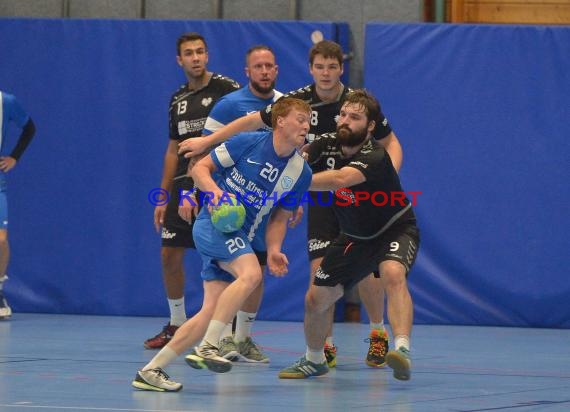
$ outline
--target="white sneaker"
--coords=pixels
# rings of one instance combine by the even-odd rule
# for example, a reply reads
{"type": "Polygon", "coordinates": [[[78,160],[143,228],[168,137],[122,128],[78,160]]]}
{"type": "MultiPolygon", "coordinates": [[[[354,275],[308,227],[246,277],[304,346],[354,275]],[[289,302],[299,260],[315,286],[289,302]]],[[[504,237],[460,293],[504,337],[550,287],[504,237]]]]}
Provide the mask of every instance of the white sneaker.
{"type": "Polygon", "coordinates": [[[240,360],[251,363],[268,363],[270,359],[263,353],[257,344],[253,341],[251,337],[247,337],[245,341],[238,343],[239,353],[240,360]]]}
{"type": "Polygon", "coordinates": [[[236,361],[239,356],[239,351],[237,346],[232,337],[229,336],[222,339],[219,344],[219,355],[222,357],[231,361],[236,361]]]}
{"type": "Polygon", "coordinates": [[[2,292],[0,290],[0,320],[2,320],[10,318],[12,314],[12,311],[7,302],[2,292]]]}
{"type": "Polygon", "coordinates": [[[138,389],[150,391],[169,392],[175,392],[182,389],[182,384],[172,381],[166,373],[160,368],[157,368],[144,371],[137,371],[135,378],[132,382],[132,386],[138,389]]]}
{"type": "Polygon", "coordinates": [[[207,343],[204,345],[198,346],[188,355],[185,358],[186,363],[190,366],[196,369],[208,369],[213,372],[220,373],[224,373],[230,371],[232,367],[232,362],[220,356],[219,353],[218,348],[213,345],[207,343]]]}

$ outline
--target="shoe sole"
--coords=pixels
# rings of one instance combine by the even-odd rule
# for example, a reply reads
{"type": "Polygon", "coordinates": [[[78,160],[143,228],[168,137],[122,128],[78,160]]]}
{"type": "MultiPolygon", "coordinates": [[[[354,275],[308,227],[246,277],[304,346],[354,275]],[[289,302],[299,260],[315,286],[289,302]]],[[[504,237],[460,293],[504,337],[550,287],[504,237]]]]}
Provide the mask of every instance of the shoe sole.
{"type": "Polygon", "coordinates": [[[230,361],[238,361],[240,356],[239,352],[235,351],[231,351],[223,355],[220,354],[220,356],[230,361]]]}
{"type": "Polygon", "coordinates": [[[389,352],[386,357],[387,363],[389,367],[393,369],[393,375],[395,379],[405,381],[410,380],[411,376],[411,371],[409,365],[409,360],[404,357],[396,352],[389,352]]]}
{"type": "Polygon", "coordinates": [[[249,358],[248,358],[240,353],[236,353],[236,360],[234,361],[237,361],[249,363],[269,363],[270,359],[269,358],[265,358],[261,360],[257,360],[249,358]]]}
{"type": "Polygon", "coordinates": [[[161,346],[152,346],[145,344],[143,344],[144,348],[148,350],[155,350],[162,349],[165,345],[166,347],[166,344],[161,346]]]}
{"type": "Polygon", "coordinates": [[[232,363],[228,361],[229,362],[224,362],[203,358],[199,356],[194,354],[190,354],[185,357],[185,360],[188,365],[195,369],[207,369],[213,372],[220,373],[224,373],[230,371],[232,368],[232,363]]]}
{"type": "Polygon", "coordinates": [[[183,386],[179,386],[181,387],[177,389],[167,389],[158,387],[142,382],[135,380],[132,381],[132,386],[137,389],[142,390],[148,391],[165,392],[177,392],[181,390],[183,386]]]}
{"type": "Polygon", "coordinates": [[[386,365],[387,364],[386,361],[382,363],[378,364],[371,361],[366,360],[365,362],[369,367],[376,368],[384,368],[386,365]]]}
{"type": "Polygon", "coordinates": [[[329,372],[328,370],[326,371],[318,374],[306,375],[302,373],[294,372],[281,372],[278,374],[278,378],[283,379],[306,379],[312,377],[318,377],[323,376],[329,372]]]}

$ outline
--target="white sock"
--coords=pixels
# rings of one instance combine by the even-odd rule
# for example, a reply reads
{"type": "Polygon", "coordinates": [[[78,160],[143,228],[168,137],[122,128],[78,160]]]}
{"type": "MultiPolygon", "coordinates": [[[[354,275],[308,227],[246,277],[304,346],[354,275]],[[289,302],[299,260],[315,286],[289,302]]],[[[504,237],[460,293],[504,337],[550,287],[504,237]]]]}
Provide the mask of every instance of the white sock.
{"type": "Polygon", "coordinates": [[[213,345],[218,347],[219,343],[220,337],[226,325],[226,323],[216,320],[211,320],[209,324],[205,335],[200,344],[200,346],[207,344],[213,345]]]}
{"type": "Polygon", "coordinates": [[[326,337],[325,344],[328,346],[334,346],[334,340],[333,336],[328,336],[330,337],[326,337]]]}
{"type": "Polygon", "coordinates": [[[3,289],[4,282],[8,279],[8,276],[7,275],[3,275],[1,276],[0,277],[0,291],[4,290],[3,289]]]}
{"type": "Polygon", "coordinates": [[[235,333],[235,342],[244,342],[247,337],[251,336],[251,329],[254,322],[256,318],[257,313],[253,313],[238,311],[237,316],[236,328],[235,333]]]}
{"type": "Polygon", "coordinates": [[[222,340],[225,338],[229,337],[233,337],[232,328],[233,322],[228,322],[230,323],[227,323],[221,335],[220,340],[222,340]]]}
{"type": "Polygon", "coordinates": [[[400,348],[401,347],[403,347],[409,351],[410,349],[410,341],[409,336],[405,335],[397,335],[394,339],[394,346],[396,350],[400,348]]]}
{"type": "Polygon", "coordinates": [[[170,310],[170,324],[174,326],[180,326],[187,320],[185,306],[185,300],[183,296],[182,298],[178,299],[168,299],[169,308],[170,310]]]}
{"type": "Polygon", "coordinates": [[[163,369],[174,360],[175,360],[178,355],[176,352],[167,345],[160,350],[151,360],[149,363],[142,368],[142,371],[158,368],[162,368],[163,369]]]}
{"type": "Polygon", "coordinates": [[[306,359],[311,362],[318,364],[323,364],[326,360],[324,353],[324,347],[317,350],[312,349],[307,346],[306,353],[306,359]]]}

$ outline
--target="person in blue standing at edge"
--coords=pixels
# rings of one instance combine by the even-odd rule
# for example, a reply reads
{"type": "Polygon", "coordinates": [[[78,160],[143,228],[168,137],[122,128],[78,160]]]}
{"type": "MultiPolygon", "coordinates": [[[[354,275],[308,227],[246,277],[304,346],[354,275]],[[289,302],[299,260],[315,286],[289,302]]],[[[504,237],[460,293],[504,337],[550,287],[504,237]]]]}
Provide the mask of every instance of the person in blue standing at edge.
{"type": "Polygon", "coordinates": [[[10,249],[8,239],[8,212],[6,184],[6,179],[5,175],[14,168],[31,141],[35,133],[35,125],[30,116],[13,95],[0,91],[0,154],[0,196],[0,320],[11,318],[12,311],[4,295],[3,289],[4,283],[8,278],[6,273],[9,262],[10,254],[10,249]],[[4,155],[5,142],[9,123],[12,123],[22,130],[15,146],[9,155],[4,155]]]}

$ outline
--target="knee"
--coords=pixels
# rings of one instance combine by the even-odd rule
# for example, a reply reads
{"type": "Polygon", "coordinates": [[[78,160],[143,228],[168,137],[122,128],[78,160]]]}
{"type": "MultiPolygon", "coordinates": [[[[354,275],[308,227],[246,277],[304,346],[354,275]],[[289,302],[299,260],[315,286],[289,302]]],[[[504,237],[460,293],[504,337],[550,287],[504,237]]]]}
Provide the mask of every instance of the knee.
{"type": "Polygon", "coordinates": [[[387,261],[382,263],[380,270],[386,290],[401,288],[406,286],[406,272],[405,268],[401,263],[394,261],[387,261]]]}
{"type": "Polygon", "coordinates": [[[239,276],[239,279],[246,283],[248,287],[248,289],[254,290],[255,289],[262,284],[262,273],[261,268],[257,268],[259,269],[249,271],[249,272],[239,276]]]}
{"type": "Polygon", "coordinates": [[[315,286],[311,286],[307,292],[305,296],[305,307],[306,311],[316,313],[323,313],[327,311],[334,302],[334,299],[328,299],[322,294],[316,291],[315,286]],[[330,301],[333,300],[333,302],[330,301]]]}

